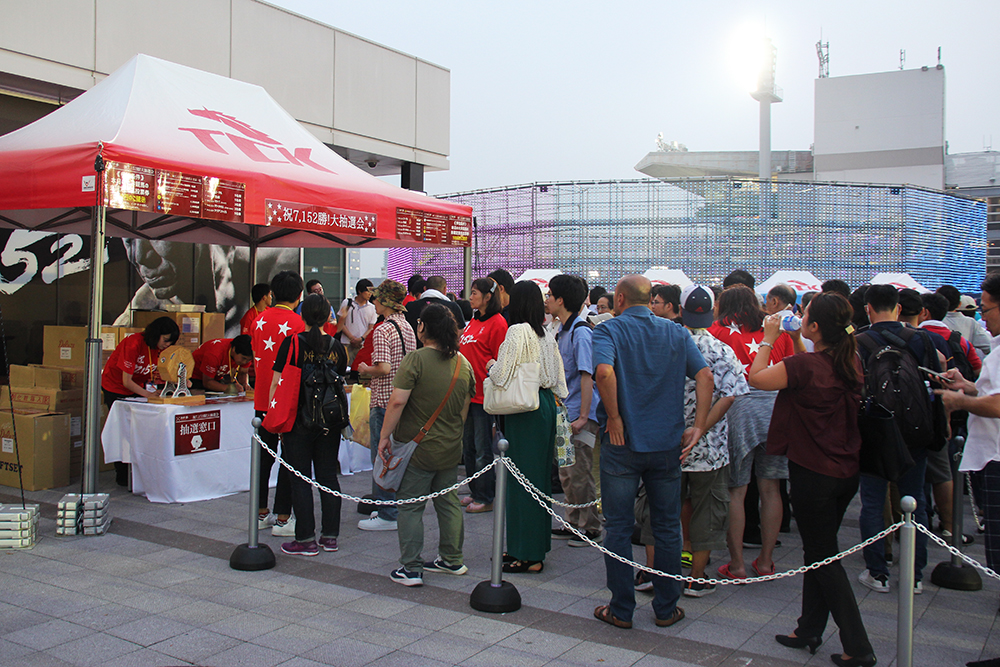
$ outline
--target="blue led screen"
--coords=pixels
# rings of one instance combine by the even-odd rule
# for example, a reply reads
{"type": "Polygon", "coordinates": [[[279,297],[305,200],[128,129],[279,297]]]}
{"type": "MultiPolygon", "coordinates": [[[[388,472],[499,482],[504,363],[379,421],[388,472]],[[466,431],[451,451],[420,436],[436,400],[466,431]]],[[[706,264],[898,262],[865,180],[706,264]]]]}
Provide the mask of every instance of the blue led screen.
{"type": "MultiPolygon", "coordinates": [[[[917,187],[836,184],[817,182],[768,182],[732,178],[545,183],[453,194],[442,197],[472,206],[476,224],[471,258],[475,278],[503,266],[516,277],[526,269],[556,269],[589,277],[587,282],[611,287],[623,274],[643,272],[654,265],[683,270],[693,281],[716,284],[735,267],[748,270],[762,281],[778,270],[808,270],[822,280],[839,278],[856,288],[881,272],[905,272],[931,290],[948,282],[967,292],[977,292],[986,271],[986,203],[917,187]]],[[[456,293],[462,284],[462,250],[409,248],[390,251],[389,274],[399,281],[415,273],[444,275],[456,293]]]]}

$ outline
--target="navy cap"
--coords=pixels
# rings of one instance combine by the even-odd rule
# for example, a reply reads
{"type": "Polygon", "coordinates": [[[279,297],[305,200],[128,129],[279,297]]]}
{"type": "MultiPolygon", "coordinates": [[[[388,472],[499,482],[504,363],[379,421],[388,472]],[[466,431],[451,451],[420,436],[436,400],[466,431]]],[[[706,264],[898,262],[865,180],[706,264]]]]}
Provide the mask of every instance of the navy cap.
{"type": "Polygon", "coordinates": [[[714,320],[713,308],[714,304],[714,294],[709,288],[692,284],[684,288],[680,297],[683,324],[687,327],[697,329],[710,327],[714,320]]]}

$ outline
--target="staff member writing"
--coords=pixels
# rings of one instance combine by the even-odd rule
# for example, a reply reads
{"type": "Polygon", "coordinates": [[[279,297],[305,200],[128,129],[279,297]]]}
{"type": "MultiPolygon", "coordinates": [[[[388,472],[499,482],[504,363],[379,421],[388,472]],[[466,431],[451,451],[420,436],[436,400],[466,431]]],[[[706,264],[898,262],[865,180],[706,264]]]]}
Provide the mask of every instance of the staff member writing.
{"type": "Polygon", "coordinates": [[[226,391],[230,385],[235,385],[237,392],[246,391],[249,386],[248,379],[248,372],[253,359],[250,335],[241,335],[231,339],[215,339],[202,344],[193,354],[195,366],[191,375],[195,388],[201,387],[210,391],[226,391]]]}
{"type": "MultiPolygon", "coordinates": [[[[105,403],[109,410],[115,401],[131,396],[152,397],[156,395],[153,377],[159,358],[159,353],[176,342],[180,332],[177,323],[169,317],[160,317],[149,324],[142,333],[135,333],[128,336],[115,348],[107,362],[102,373],[102,390],[105,403]]],[[[128,469],[127,464],[115,461],[116,481],[120,486],[128,486],[128,469]]]]}

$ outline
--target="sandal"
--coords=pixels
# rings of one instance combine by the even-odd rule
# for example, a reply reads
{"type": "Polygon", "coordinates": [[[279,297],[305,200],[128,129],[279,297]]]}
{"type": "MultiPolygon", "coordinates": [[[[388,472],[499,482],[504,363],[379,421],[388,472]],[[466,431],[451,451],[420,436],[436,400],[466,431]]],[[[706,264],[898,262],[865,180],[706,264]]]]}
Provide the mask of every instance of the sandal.
{"type": "Polygon", "coordinates": [[[595,608],[594,613],[594,617],[599,620],[621,629],[632,629],[632,621],[624,621],[615,617],[611,612],[610,605],[603,605],[595,608]]]}
{"type": "Polygon", "coordinates": [[[659,627],[669,627],[685,618],[685,613],[683,609],[679,607],[675,607],[675,610],[669,619],[665,619],[655,618],[655,625],[659,627]]]}
{"type": "Polygon", "coordinates": [[[717,570],[718,573],[723,579],[740,580],[746,579],[746,575],[739,576],[732,574],[730,570],[731,562],[721,566],[717,570]]]}
{"type": "Polygon", "coordinates": [[[544,561],[538,561],[518,560],[517,559],[507,562],[503,562],[502,571],[506,573],[541,573],[544,569],[544,561]],[[536,567],[537,565],[537,569],[532,569],[536,567]]]}
{"type": "Polygon", "coordinates": [[[772,562],[772,567],[769,572],[763,571],[759,568],[757,563],[759,559],[754,559],[751,565],[754,572],[759,576],[766,576],[775,574],[775,567],[772,562]]]}

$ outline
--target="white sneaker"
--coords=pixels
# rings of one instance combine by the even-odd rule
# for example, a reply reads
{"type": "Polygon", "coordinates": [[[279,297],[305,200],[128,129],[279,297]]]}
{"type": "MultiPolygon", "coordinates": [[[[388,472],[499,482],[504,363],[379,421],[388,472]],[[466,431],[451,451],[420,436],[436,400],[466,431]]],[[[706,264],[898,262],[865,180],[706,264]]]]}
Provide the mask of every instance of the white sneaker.
{"type": "Polygon", "coordinates": [[[371,516],[367,519],[358,521],[358,528],[367,531],[390,531],[397,530],[397,521],[390,521],[380,518],[377,512],[373,512],[371,516]]]}
{"type": "Polygon", "coordinates": [[[890,586],[886,575],[873,576],[870,571],[866,569],[859,574],[858,580],[861,584],[878,593],[890,593],[890,586]]]}
{"type": "Polygon", "coordinates": [[[258,530],[264,530],[274,525],[276,517],[272,512],[268,512],[268,514],[261,516],[263,515],[258,514],[258,530]]]}
{"type": "Polygon", "coordinates": [[[276,518],[272,531],[272,535],[286,537],[295,537],[295,531],[296,521],[294,516],[291,516],[287,521],[282,522],[276,518]]]}
{"type": "Polygon", "coordinates": [[[916,581],[914,587],[914,595],[921,595],[923,591],[922,581],[916,581]]]}

